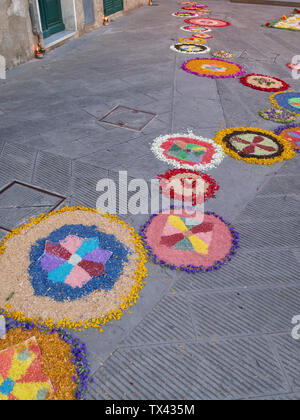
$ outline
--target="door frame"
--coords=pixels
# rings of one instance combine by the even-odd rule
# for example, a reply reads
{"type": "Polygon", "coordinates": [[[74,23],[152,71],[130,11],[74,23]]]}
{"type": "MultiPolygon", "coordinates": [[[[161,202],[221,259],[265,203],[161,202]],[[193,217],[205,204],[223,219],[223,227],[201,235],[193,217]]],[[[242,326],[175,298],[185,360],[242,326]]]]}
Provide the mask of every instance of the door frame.
{"type": "MultiPolygon", "coordinates": [[[[77,20],[76,9],[75,0],[62,0],[61,3],[63,21],[65,25],[65,30],[68,31],[72,31],[77,32],[78,28],[78,24],[77,20]]],[[[43,32],[41,19],[41,15],[39,5],[39,1],[35,0],[36,7],[38,18],[39,29],[42,34],[43,32]]]]}
{"type": "Polygon", "coordinates": [[[49,23],[47,17],[48,19],[48,11],[46,7],[46,0],[40,0],[37,2],[42,4],[39,7],[40,14],[41,20],[44,24],[44,28],[43,29],[42,27],[43,37],[47,38],[57,33],[61,32],[65,30],[65,25],[63,19],[62,9],[61,4],[61,0],[55,0],[55,4],[57,5],[56,9],[57,17],[57,22],[52,25],[48,26],[49,23]]]}

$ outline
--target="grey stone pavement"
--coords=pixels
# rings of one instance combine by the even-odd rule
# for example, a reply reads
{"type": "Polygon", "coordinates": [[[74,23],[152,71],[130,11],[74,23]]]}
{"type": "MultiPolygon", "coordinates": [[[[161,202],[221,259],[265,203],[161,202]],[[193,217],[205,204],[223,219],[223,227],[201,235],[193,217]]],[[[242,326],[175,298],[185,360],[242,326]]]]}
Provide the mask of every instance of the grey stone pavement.
{"type": "MultiPolygon", "coordinates": [[[[215,211],[234,224],[241,237],[241,248],[230,264],[217,272],[198,275],[171,272],[148,263],[149,277],[139,300],[121,320],[105,327],[105,332],[99,336],[93,329],[77,335],[87,343],[95,380],[89,390],[89,399],[300,399],[300,343],[291,338],[292,317],[300,313],[300,206],[299,157],[287,162],[270,166],[251,165],[226,157],[222,164],[211,172],[221,186],[216,198],[206,203],[206,209],[215,211]]],[[[277,124],[260,119],[256,112],[268,104],[268,94],[244,87],[235,79],[213,81],[187,74],[179,68],[188,55],[174,53],[168,48],[177,38],[189,34],[179,29],[183,20],[170,15],[178,8],[176,0],[155,0],[155,6],[142,8],[100,29],[51,52],[41,61],[33,61],[9,72],[6,81],[0,81],[0,186],[5,187],[15,180],[52,192],[55,196],[17,184],[0,194],[0,227],[7,229],[17,226],[29,217],[65,204],[95,207],[97,198],[96,182],[105,177],[117,179],[119,170],[127,170],[130,177],[139,177],[148,181],[169,168],[155,158],[150,149],[151,142],[158,135],[193,129],[195,134],[211,137],[222,126],[251,126],[274,130],[277,124]],[[140,132],[98,121],[119,105],[157,114],[140,132]]],[[[273,75],[282,78],[296,90],[300,88],[300,80],[294,80],[285,65],[299,52],[299,32],[262,28],[261,24],[290,13],[291,8],[235,4],[222,0],[208,0],[213,17],[230,20],[232,27],[212,29],[214,38],[207,43],[211,48],[231,50],[237,54],[236,61],[244,65],[247,71],[273,75]]],[[[123,218],[137,228],[147,219],[147,215],[129,216],[123,218]]],[[[143,126],[145,115],[130,116],[132,122],[143,126]]]]}

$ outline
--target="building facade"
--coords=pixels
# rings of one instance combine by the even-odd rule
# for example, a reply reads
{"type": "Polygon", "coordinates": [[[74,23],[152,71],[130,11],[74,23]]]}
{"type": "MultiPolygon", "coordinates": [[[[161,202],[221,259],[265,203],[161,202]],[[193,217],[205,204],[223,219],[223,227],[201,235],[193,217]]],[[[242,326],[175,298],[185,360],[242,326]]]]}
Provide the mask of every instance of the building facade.
{"type": "Polygon", "coordinates": [[[0,10],[0,55],[5,58],[7,69],[23,63],[33,58],[37,48],[44,48],[48,50],[58,46],[85,33],[93,30],[103,25],[104,17],[108,17],[113,20],[123,14],[142,6],[149,4],[149,0],[0,0],[1,5],[0,10]]]}

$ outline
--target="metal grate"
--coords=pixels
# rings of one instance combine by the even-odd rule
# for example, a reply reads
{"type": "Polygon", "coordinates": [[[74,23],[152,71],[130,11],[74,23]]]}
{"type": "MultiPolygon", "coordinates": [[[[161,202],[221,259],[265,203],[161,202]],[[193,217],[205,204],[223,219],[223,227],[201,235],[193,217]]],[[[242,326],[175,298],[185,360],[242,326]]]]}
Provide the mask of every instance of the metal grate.
{"type": "Polygon", "coordinates": [[[116,126],[133,130],[138,131],[142,130],[155,118],[156,114],[139,110],[134,109],[127,107],[119,105],[99,120],[99,121],[110,124],[116,126]]]}
{"type": "Polygon", "coordinates": [[[0,230],[5,231],[9,231],[23,223],[27,220],[42,213],[47,213],[57,208],[66,198],[39,188],[16,181],[15,181],[10,184],[0,191],[0,230]]]}

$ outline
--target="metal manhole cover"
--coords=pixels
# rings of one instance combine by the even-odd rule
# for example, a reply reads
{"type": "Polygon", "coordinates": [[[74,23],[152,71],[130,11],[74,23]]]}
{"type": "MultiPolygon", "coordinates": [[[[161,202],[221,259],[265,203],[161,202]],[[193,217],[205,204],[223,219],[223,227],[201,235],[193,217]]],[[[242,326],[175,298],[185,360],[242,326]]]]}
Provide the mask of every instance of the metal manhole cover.
{"type": "Polygon", "coordinates": [[[139,131],[143,130],[146,126],[148,124],[152,121],[156,114],[144,111],[138,110],[123,106],[119,105],[99,120],[101,122],[125,128],[134,130],[139,131]]]}
{"type": "Polygon", "coordinates": [[[42,213],[47,213],[57,208],[65,199],[65,197],[32,186],[15,181],[0,191],[0,232],[8,231],[19,226],[27,220],[31,218],[39,215],[42,213]]]}

